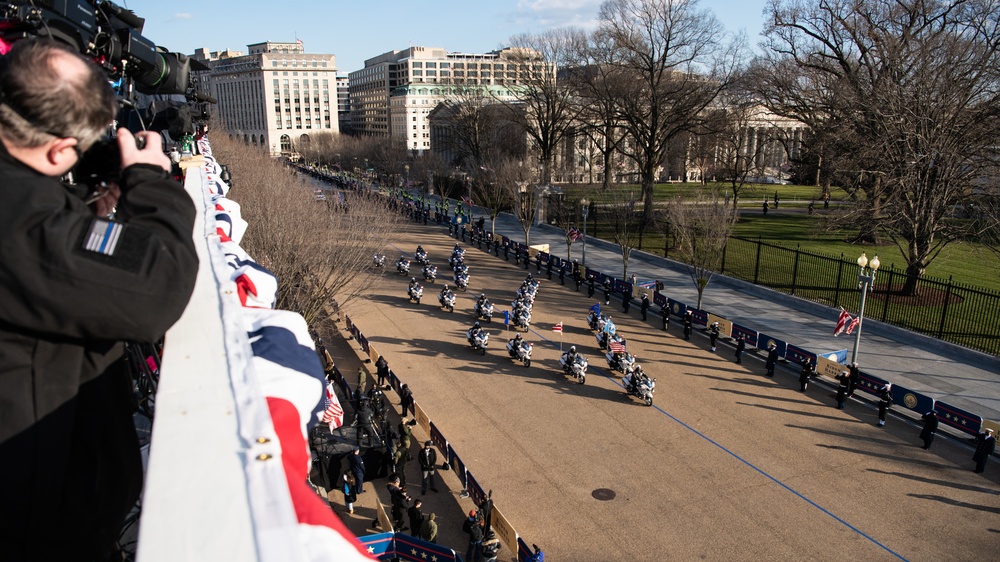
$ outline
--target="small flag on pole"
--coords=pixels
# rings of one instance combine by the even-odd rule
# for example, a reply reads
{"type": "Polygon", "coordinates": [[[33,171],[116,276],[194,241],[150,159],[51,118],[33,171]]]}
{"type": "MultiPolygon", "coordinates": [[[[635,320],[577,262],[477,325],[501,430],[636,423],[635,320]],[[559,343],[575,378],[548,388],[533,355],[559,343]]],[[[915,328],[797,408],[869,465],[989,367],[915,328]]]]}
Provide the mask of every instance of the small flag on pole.
{"type": "Polygon", "coordinates": [[[626,348],[625,345],[620,342],[616,341],[611,341],[608,345],[611,352],[615,354],[619,354],[624,353],[626,348]]]}
{"type": "Polygon", "coordinates": [[[857,328],[860,323],[860,317],[855,317],[850,323],[846,329],[846,333],[849,335],[857,328]]]}
{"type": "Polygon", "coordinates": [[[509,325],[510,317],[510,313],[508,310],[504,310],[503,313],[504,319],[504,323],[505,325],[509,325]]]}
{"type": "MultiPolygon", "coordinates": [[[[851,318],[850,314],[844,309],[842,309],[838,319],[835,330],[834,335],[835,337],[839,335],[844,332],[847,325],[851,318]]],[[[850,333],[848,330],[848,334],[850,333]]]]}
{"type": "Polygon", "coordinates": [[[600,314],[601,306],[599,303],[595,303],[594,305],[590,307],[590,311],[595,313],[596,314],[600,314]]]}
{"type": "Polygon", "coordinates": [[[561,322],[553,326],[552,331],[557,332],[563,332],[563,323],[561,322]]]}
{"type": "Polygon", "coordinates": [[[329,383],[326,388],[325,393],[325,409],[322,416],[322,422],[328,425],[330,432],[343,425],[344,416],[344,412],[334,391],[333,383],[329,383]]]}

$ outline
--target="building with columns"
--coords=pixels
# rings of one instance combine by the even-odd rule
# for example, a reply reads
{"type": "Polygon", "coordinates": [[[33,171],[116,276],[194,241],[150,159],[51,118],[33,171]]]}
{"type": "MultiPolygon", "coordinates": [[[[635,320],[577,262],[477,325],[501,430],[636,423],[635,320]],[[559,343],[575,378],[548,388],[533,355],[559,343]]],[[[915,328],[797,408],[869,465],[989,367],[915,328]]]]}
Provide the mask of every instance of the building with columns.
{"type": "MultiPolygon", "coordinates": [[[[213,110],[226,130],[251,146],[256,146],[275,156],[292,154],[301,143],[309,142],[309,135],[316,133],[339,133],[337,82],[337,70],[334,54],[307,54],[301,42],[265,42],[247,45],[247,54],[231,51],[211,52],[199,48],[193,56],[210,67],[207,76],[208,93],[219,101],[213,110]]],[[[205,73],[195,79],[201,84],[206,82],[205,73]]]]}

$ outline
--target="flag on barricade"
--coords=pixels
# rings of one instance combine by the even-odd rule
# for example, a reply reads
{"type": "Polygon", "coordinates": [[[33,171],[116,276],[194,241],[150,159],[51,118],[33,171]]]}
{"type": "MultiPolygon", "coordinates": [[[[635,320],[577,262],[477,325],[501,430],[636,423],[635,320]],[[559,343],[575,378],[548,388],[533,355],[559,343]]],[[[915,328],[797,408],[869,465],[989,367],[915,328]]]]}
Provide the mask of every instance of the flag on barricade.
{"type": "Polygon", "coordinates": [[[608,344],[609,349],[612,353],[617,354],[624,353],[626,349],[625,344],[617,341],[613,341],[608,344]]]}
{"type": "Polygon", "coordinates": [[[563,332],[563,323],[561,322],[553,326],[552,331],[557,332],[563,332]]]}

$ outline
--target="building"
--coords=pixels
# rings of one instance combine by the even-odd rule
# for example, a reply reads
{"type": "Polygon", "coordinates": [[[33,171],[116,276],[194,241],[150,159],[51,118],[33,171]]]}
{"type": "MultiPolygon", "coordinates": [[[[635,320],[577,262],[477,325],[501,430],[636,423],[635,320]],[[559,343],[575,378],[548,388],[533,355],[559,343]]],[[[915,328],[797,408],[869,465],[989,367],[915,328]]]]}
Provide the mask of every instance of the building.
{"type": "Polygon", "coordinates": [[[219,101],[214,111],[228,133],[242,137],[248,145],[266,148],[271,155],[289,155],[314,132],[339,133],[337,71],[334,54],[306,54],[300,41],[288,43],[268,41],[247,46],[247,54],[232,51],[208,52],[204,49],[198,49],[193,57],[207,64],[211,69],[208,73],[208,93],[219,101]]]}
{"type": "Polygon", "coordinates": [[[341,75],[337,77],[337,100],[339,129],[341,133],[348,134],[352,134],[350,119],[350,105],[349,82],[349,77],[341,75]]]}
{"type": "Polygon", "coordinates": [[[441,101],[458,99],[469,89],[486,90],[491,97],[499,101],[515,100],[518,87],[541,76],[555,80],[555,66],[519,49],[505,49],[483,54],[450,53],[441,48],[411,47],[404,50],[390,51],[365,61],[365,68],[349,74],[352,130],[359,135],[394,138],[404,141],[407,149],[420,153],[432,148],[428,115],[441,101]]]}

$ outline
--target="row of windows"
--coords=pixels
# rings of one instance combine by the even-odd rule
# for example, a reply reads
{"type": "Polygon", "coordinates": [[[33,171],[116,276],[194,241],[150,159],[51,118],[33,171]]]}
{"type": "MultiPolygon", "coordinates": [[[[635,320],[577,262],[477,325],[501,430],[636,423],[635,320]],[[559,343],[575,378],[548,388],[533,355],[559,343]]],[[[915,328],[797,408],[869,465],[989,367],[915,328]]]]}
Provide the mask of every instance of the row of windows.
{"type": "MultiPolygon", "coordinates": [[[[450,68],[457,69],[477,69],[490,70],[491,68],[498,71],[502,71],[507,67],[503,64],[477,63],[465,63],[457,62],[453,63],[447,62],[431,62],[411,61],[410,64],[413,68],[425,68],[429,69],[433,68],[446,69],[450,68]]],[[[518,65],[510,64],[511,70],[518,65]]],[[[406,64],[404,63],[401,68],[405,69],[406,64]]]]}
{"type": "MultiPolygon", "coordinates": [[[[322,67],[327,67],[327,61],[304,61],[293,60],[291,66],[294,67],[298,67],[300,61],[302,67],[306,67],[310,66],[310,62],[313,68],[322,67]]],[[[287,60],[282,60],[284,61],[280,61],[280,66],[283,67],[288,67],[289,65],[287,60]]],[[[275,60],[272,60],[272,67],[279,67],[279,61],[275,60]]]]}

